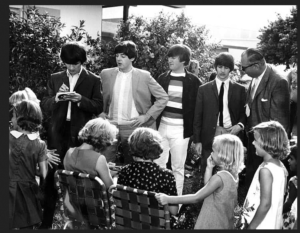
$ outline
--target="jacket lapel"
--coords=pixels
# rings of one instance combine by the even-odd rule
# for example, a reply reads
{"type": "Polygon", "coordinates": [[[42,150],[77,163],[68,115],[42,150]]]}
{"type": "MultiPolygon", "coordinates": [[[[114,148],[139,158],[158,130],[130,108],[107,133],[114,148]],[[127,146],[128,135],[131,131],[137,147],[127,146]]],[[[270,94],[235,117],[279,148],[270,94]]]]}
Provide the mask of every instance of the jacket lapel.
{"type": "MultiPolygon", "coordinates": [[[[110,93],[114,93],[113,92],[113,91],[116,79],[118,72],[118,68],[115,68],[110,74],[109,81],[110,79],[110,93]]],[[[110,101],[108,102],[111,102],[112,96],[112,94],[110,96],[110,101]]]]}
{"type": "Polygon", "coordinates": [[[211,83],[213,91],[218,101],[218,91],[217,87],[216,80],[215,80],[211,83]]]}
{"type": "Polygon", "coordinates": [[[138,89],[138,85],[140,77],[137,75],[136,71],[137,70],[133,68],[132,75],[132,93],[134,101],[136,100],[136,91],[134,91],[138,89]]]}
{"type": "Polygon", "coordinates": [[[259,84],[259,86],[258,86],[253,99],[254,100],[259,93],[263,90],[264,90],[267,84],[269,77],[269,75],[271,70],[269,66],[267,66],[267,69],[259,84]]]}
{"type": "Polygon", "coordinates": [[[229,80],[229,84],[228,95],[228,103],[230,103],[230,99],[232,95],[234,86],[231,80],[229,80]]]}
{"type": "Polygon", "coordinates": [[[62,80],[64,84],[70,88],[70,86],[69,79],[67,75],[67,71],[66,70],[63,74],[62,80]]]}
{"type": "Polygon", "coordinates": [[[82,67],[82,70],[78,79],[74,88],[74,92],[76,89],[84,79],[87,75],[87,70],[86,72],[85,68],[82,67]]]}

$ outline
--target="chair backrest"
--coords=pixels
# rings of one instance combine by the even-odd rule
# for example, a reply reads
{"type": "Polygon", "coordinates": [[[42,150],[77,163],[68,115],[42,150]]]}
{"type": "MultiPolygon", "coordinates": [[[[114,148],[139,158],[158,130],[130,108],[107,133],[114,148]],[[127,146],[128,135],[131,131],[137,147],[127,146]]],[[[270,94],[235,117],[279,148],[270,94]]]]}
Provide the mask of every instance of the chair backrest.
{"type": "Polygon", "coordinates": [[[115,219],[116,229],[170,229],[170,216],[168,204],[163,206],[159,204],[155,197],[155,192],[148,191],[132,188],[127,186],[117,185],[112,185],[109,190],[112,194],[115,205],[115,219]]]}
{"type": "Polygon", "coordinates": [[[111,206],[108,200],[107,192],[106,191],[106,187],[102,180],[98,177],[93,175],[70,171],[64,170],[57,170],[55,173],[55,177],[56,181],[55,183],[58,190],[59,198],[59,203],[62,214],[66,215],[69,219],[78,221],[78,219],[74,219],[74,217],[69,215],[67,210],[64,205],[64,200],[66,191],[68,191],[70,204],[76,209],[83,218],[86,224],[87,224],[92,228],[111,229],[114,224],[113,220],[110,216],[110,210],[111,206]]]}

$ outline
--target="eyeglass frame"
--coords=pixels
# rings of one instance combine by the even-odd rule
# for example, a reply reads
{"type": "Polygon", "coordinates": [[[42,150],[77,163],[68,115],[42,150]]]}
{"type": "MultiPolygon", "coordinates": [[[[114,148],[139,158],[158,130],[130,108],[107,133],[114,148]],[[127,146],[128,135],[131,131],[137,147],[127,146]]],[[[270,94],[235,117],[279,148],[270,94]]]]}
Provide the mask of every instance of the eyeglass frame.
{"type": "Polygon", "coordinates": [[[259,64],[258,62],[254,63],[253,63],[247,66],[241,66],[241,70],[245,72],[246,69],[254,65],[259,64]]]}

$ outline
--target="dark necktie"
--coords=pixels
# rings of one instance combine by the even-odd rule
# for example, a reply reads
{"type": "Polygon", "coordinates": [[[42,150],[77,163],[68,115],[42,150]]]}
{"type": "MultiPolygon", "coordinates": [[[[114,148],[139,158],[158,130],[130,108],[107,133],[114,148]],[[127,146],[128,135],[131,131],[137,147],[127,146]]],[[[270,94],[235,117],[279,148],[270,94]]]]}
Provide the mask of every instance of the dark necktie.
{"type": "Polygon", "coordinates": [[[222,82],[222,83],[219,94],[219,114],[220,112],[219,119],[219,126],[223,127],[223,104],[224,88],[224,82],[222,82]]]}

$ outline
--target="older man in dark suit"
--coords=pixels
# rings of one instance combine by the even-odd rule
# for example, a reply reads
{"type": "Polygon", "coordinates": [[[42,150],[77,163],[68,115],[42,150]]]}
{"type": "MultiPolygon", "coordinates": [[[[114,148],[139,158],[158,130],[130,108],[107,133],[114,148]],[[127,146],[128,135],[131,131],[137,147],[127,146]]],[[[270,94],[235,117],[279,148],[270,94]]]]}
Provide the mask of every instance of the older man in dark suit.
{"type": "Polygon", "coordinates": [[[246,101],[246,106],[247,124],[246,128],[248,132],[248,153],[246,167],[246,184],[249,186],[256,170],[263,160],[256,155],[254,147],[252,143],[254,139],[253,133],[249,132],[253,127],[262,122],[273,120],[280,122],[287,131],[289,127],[289,105],[290,99],[289,95],[288,82],[274,67],[269,64],[267,64],[263,56],[258,49],[250,48],[242,53],[241,58],[241,66],[243,71],[252,78],[252,80],[247,92],[246,101]]]}
{"type": "Polygon", "coordinates": [[[214,66],[217,74],[215,79],[199,87],[196,102],[193,128],[194,136],[194,143],[196,151],[201,155],[201,173],[204,175],[207,159],[210,155],[212,151],[212,144],[215,136],[228,133],[236,135],[242,139],[244,126],[246,122],[245,108],[246,90],[243,86],[229,79],[229,74],[234,68],[234,59],[232,55],[228,53],[221,53],[216,57],[214,66]]]}
{"type": "MultiPolygon", "coordinates": [[[[101,84],[100,77],[85,69],[82,65],[87,59],[85,50],[82,44],[75,42],[70,42],[63,45],[60,56],[61,60],[66,64],[67,70],[52,74],[48,82],[48,96],[43,99],[42,106],[44,110],[51,112],[51,116],[50,139],[47,145],[52,148],[56,148],[62,162],[67,150],[71,147],[75,147],[80,145],[78,139],[78,133],[85,123],[101,112],[103,108],[103,99],[101,91],[101,84]]],[[[57,167],[52,168],[48,174],[45,191],[46,196],[45,201],[44,219],[41,228],[51,228],[55,205],[56,193],[54,189],[54,181],[53,177],[57,167]]],[[[63,168],[62,163],[58,167],[63,168]]]]}

